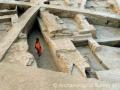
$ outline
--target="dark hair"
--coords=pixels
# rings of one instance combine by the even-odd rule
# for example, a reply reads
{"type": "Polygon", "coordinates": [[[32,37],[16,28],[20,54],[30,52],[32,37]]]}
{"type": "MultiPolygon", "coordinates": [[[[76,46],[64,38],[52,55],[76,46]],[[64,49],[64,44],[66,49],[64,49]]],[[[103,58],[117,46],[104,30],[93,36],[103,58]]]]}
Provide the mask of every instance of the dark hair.
{"type": "Polygon", "coordinates": [[[36,38],[36,42],[39,42],[39,38],[36,38]]]}

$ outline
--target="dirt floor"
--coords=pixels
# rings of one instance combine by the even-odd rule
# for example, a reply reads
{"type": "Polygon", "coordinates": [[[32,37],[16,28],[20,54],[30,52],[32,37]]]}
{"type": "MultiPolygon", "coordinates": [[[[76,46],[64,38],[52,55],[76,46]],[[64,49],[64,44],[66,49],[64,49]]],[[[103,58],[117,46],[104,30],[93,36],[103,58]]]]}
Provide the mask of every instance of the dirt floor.
{"type": "Polygon", "coordinates": [[[62,18],[62,20],[63,20],[65,24],[69,31],[70,30],[72,32],[74,32],[78,30],[79,28],[78,24],[73,20],[75,19],[69,18],[62,18]]]}
{"type": "Polygon", "coordinates": [[[88,0],[86,6],[87,9],[98,11],[107,12],[113,13],[109,6],[107,2],[107,0],[88,0]]]}
{"type": "Polygon", "coordinates": [[[96,37],[97,35],[97,39],[107,39],[116,38],[120,38],[120,33],[119,28],[109,27],[97,25],[94,25],[96,29],[97,33],[96,37]]]}
{"type": "Polygon", "coordinates": [[[81,46],[76,48],[78,49],[76,50],[80,51],[80,52],[83,56],[88,62],[93,70],[97,71],[102,70],[104,70],[104,68],[100,63],[98,59],[97,61],[97,59],[93,54],[89,48],[88,46],[81,46]]]}
{"type": "Polygon", "coordinates": [[[53,61],[53,59],[49,51],[48,47],[45,42],[43,37],[38,26],[36,24],[30,32],[29,31],[28,38],[29,49],[30,53],[32,53],[33,54],[36,60],[37,66],[40,68],[46,69],[50,70],[57,71],[57,69],[53,61]],[[40,42],[41,43],[44,50],[41,56],[40,57],[38,56],[34,47],[35,42],[36,38],[39,38],[40,42]]]}

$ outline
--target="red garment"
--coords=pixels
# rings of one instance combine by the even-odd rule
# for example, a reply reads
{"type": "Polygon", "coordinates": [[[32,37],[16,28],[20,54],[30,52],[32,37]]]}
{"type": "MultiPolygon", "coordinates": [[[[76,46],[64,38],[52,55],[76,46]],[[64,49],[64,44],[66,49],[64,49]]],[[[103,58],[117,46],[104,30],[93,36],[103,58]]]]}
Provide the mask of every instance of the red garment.
{"type": "Polygon", "coordinates": [[[37,51],[38,55],[41,55],[42,51],[42,48],[40,42],[36,42],[38,43],[35,43],[35,47],[37,51]]]}

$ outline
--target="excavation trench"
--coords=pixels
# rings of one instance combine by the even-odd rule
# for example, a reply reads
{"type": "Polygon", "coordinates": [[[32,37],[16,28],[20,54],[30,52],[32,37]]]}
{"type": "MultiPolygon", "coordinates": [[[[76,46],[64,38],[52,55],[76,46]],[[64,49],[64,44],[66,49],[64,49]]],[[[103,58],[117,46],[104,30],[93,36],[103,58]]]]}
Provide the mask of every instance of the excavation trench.
{"type": "Polygon", "coordinates": [[[52,57],[50,53],[47,45],[43,37],[40,29],[38,25],[38,21],[37,23],[36,21],[33,27],[29,32],[28,34],[28,38],[26,39],[28,39],[29,51],[32,55],[33,53],[34,58],[35,57],[38,69],[39,68],[41,68],[50,70],[57,71],[57,69],[55,65],[52,57]],[[39,38],[40,42],[41,43],[43,48],[43,52],[40,57],[37,55],[36,51],[34,45],[35,47],[35,42],[36,38],[39,38]]]}
{"type": "Polygon", "coordinates": [[[93,54],[91,49],[90,49],[87,41],[83,41],[85,42],[74,42],[74,46],[75,45],[77,49],[83,57],[84,58],[85,58],[88,63],[89,64],[92,71],[91,73],[91,70],[89,74],[86,73],[86,75],[92,78],[96,78],[96,75],[93,73],[96,71],[100,71],[105,70],[104,66],[102,65],[101,64],[96,56],[93,54]]]}
{"type": "Polygon", "coordinates": [[[88,46],[80,46],[78,47],[77,48],[77,49],[88,62],[93,70],[97,71],[101,70],[105,70],[104,69],[102,66],[102,64],[101,66],[98,59],[97,61],[97,59],[92,52],[88,46]]]}
{"type": "Polygon", "coordinates": [[[112,19],[108,18],[110,19],[106,18],[98,17],[99,18],[95,17],[88,17],[86,18],[88,22],[94,26],[96,30],[96,38],[93,39],[97,39],[96,40],[99,44],[104,45],[115,47],[120,47],[120,33],[119,28],[120,30],[120,21],[115,19],[112,19]]]}

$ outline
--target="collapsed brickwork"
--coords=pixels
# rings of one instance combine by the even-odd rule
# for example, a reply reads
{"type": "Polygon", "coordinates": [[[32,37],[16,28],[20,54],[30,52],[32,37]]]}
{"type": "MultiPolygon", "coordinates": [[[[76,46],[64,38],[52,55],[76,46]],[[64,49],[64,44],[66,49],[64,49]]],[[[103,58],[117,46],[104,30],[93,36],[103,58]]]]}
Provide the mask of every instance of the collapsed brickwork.
{"type": "MultiPolygon", "coordinates": [[[[50,53],[52,57],[51,59],[54,63],[56,67],[57,72],[53,71],[58,79],[57,75],[59,76],[60,72],[63,72],[64,76],[70,78],[69,74],[76,77],[76,79],[82,78],[83,82],[89,82],[88,76],[90,78],[91,82],[98,83],[99,81],[100,85],[104,80],[110,87],[112,81],[120,83],[119,76],[120,69],[119,71],[120,63],[119,59],[120,49],[120,30],[119,32],[120,26],[120,13],[119,15],[120,9],[119,0],[58,0],[26,0],[20,1],[22,0],[16,1],[1,1],[0,2],[1,5],[0,10],[0,26],[2,27],[0,31],[1,32],[0,39],[0,59],[3,66],[7,66],[3,64],[12,65],[14,69],[14,64],[20,66],[29,66],[34,67],[38,69],[36,63],[40,63],[40,60],[46,60],[44,55],[40,58],[36,58],[35,53],[30,53],[28,49],[29,47],[28,38],[28,34],[31,30],[36,28],[32,26],[37,23],[39,27],[40,35],[43,36],[45,43],[42,47],[48,46],[50,53]]],[[[45,71],[43,70],[38,71],[37,75],[41,73],[47,72],[52,75],[47,68],[45,71]]],[[[96,89],[94,85],[91,90],[98,90],[102,87],[96,89]]],[[[119,90],[119,87],[114,87],[118,90],[119,90]]],[[[52,79],[56,81],[56,77],[52,79]]],[[[46,66],[50,64],[48,62],[46,66]]],[[[103,90],[107,90],[104,87],[103,90]]],[[[13,71],[16,73],[16,70],[13,71]]],[[[31,73],[34,71],[30,71],[31,73]]],[[[53,88],[50,90],[54,90],[53,88]]],[[[30,67],[27,68],[30,69],[30,67]]],[[[49,51],[44,51],[47,52],[49,51]]],[[[69,84],[69,79],[68,82],[69,84]]],[[[46,82],[48,81],[43,81],[46,82]]],[[[89,89],[84,89],[87,90],[89,89]]]]}

